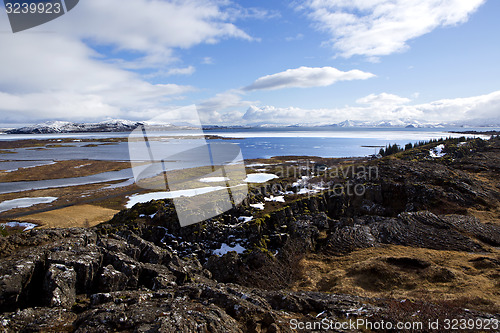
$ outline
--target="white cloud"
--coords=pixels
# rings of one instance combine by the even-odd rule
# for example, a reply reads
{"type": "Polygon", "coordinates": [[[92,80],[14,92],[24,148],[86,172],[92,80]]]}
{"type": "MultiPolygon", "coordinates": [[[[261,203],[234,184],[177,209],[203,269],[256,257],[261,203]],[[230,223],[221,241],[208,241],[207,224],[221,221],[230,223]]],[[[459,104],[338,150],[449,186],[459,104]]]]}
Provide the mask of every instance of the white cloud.
{"type": "Polygon", "coordinates": [[[167,75],[190,75],[194,73],[195,71],[195,67],[193,66],[187,66],[189,67],[179,68],[174,68],[170,69],[167,71],[167,75]]]}
{"type": "Polygon", "coordinates": [[[484,122],[489,120],[493,123],[500,123],[500,90],[489,94],[465,98],[444,99],[429,103],[413,105],[407,105],[409,99],[390,94],[384,93],[377,95],[373,94],[359,99],[358,102],[369,105],[365,106],[348,106],[340,108],[324,109],[305,109],[292,107],[284,108],[269,106],[257,107],[251,105],[242,118],[249,124],[257,123],[294,124],[298,123],[311,124],[328,124],[340,122],[345,120],[370,121],[368,122],[401,120],[412,121],[441,123],[460,122],[467,123],[467,121],[480,119],[484,122]]]}
{"type": "Polygon", "coordinates": [[[234,3],[232,7],[227,10],[229,16],[232,20],[241,19],[255,19],[264,20],[282,17],[279,11],[253,7],[246,8],[236,3],[234,3]]]}
{"type": "Polygon", "coordinates": [[[244,106],[248,106],[256,102],[244,101],[242,98],[242,92],[238,90],[231,90],[221,93],[217,94],[213,97],[200,102],[197,105],[199,111],[210,111],[214,110],[219,111],[225,110],[229,108],[235,108],[244,106]]]}
{"type": "Polygon", "coordinates": [[[500,91],[496,91],[489,94],[464,98],[448,99],[444,99],[429,103],[413,106],[407,106],[414,111],[416,115],[420,115],[422,119],[450,121],[465,121],[475,119],[490,119],[498,122],[500,119],[500,91]]]}
{"type": "Polygon", "coordinates": [[[339,51],[341,56],[348,58],[354,55],[363,55],[375,61],[377,57],[403,51],[408,48],[407,41],[426,34],[439,27],[452,26],[466,22],[471,14],[475,12],[486,0],[422,0],[418,1],[398,0],[306,0],[300,8],[306,10],[310,18],[316,23],[315,27],[319,30],[327,32],[331,37],[329,44],[339,51]]]}
{"type": "Polygon", "coordinates": [[[189,48],[202,43],[214,44],[225,38],[240,38],[248,40],[253,40],[250,36],[231,22],[234,18],[234,12],[231,7],[223,8],[224,2],[196,0],[182,1],[136,0],[132,1],[112,0],[86,0],[80,2],[77,8],[66,15],[45,25],[43,29],[50,29],[102,45],[112,46],[119,51],[127,51],[138,52],[144,56],[134,60],[130,66],[145,67],[153,67],[162,66],[172,61],[172,48],[189,48]]]}
{"type": "Polygon", "coordinates": [[[272,90],[285,88],[298,87],[303,88],[329,86],[339,81],[354,80],[362,80],[374,77],[374,74],[369,73],[358,70],[351,70],[347,72],[344,72],[332,67],[313,68],[307,67],[302,67],[295,69],[291,69],[275,74],[262,77],[258,79],[249,86],[248,86],[243,89],[248,91],[257,90],[272,90]]]}
{"type": "Polygon", "coordinates": [[[193,90],[193,87],[173,84],[152,84],[143,80],[136,74],[98,60],[98,54],[81,42],[58,34],[1,34],[0,41],[6,52],[0,52],[0,110],[3,119],[14,121],[57,119],[94,120],[99,118],[120,116],[127,110],[133,108],[146,108],[193,90]]]}
{"type": "Polygon", "coordinates": [[[181,67],[171,68],[167,70],[163,70],[157,71],[147,75],[145,75],[145,78],[149,78],[166,77],[178,75],[192,75],[196,70],[197,69],[193,66],[189,66],[185,67],[181,67]]]}
{"type": "MultiPolygon", "coordinates": [[[[193,87],[165,82],[153,84],[131,70],[149,67],[159,71],[152,76],[189,75],[195,71],[194,66],[177,67],[171,65],[178,60],[174,56],[175,49],[192,47],[204,43],[214,43],[227,38],[253,39],[234,25],[230,2],[217,0],[209,1],[196,0],[182,1],[137,0],[125,2],[117,0],[86,0],[79,3],[78,7],[62,17],[32,30],[16,34],[0,34],[0,44],[3,50],[0,54],[0,113],[3,123],[35,122],[54,119],[84,121],[94,121],[112,117],[136,119],[145,119],[153,117],[162,112],[171,112],[165,106],[167,102],[184,98],[184,94],[197,89],[193,87]],[[101,54],[91,47],[104,46],[107,53],[101,54]]],[[[9,25],[6,14],[0,14],[0,25],[6,30],[9,25]]],[[[240,16],[263,16],[264,12],[254,11],[240,14],[240,16]]]]}
{"type": "Polygon", "coordinates": [[[214,64],[214,61],[212,57],[204,57],[202,60],[202,64],[208,64],[206,65],[214,64]]]}
{"type": "Polygon", "coordinates": [[[305,36],[301,33],[298,33],[298,34],[294,36],[286,37],[285,40],[289,42],[292,41],[302,40],[304,37],[305,36]]]}
{"type": "Polygon", "coordinates": [[[225,92],[217,94],[213,97],[205,100],[197,104],[197,108],[203,123],[206,124],[216,124],[220,123],[229,124],[233,124],[240,123],[244,114],[236,110],[238,109],[246,107],[259,102],[255,101],[245,101],[242,97],[243,92],[238,90],[230,90],[225,92]]]}
{"type": "Polygon", "coordinates": [[[409,103],[411,100],[407,98],[402,97],[392,94],[384,93],[379,94],[371,94],[357,100],[356,103],[361,104],[365,104],[377,106],[378,105],[396,105],[409,103]]]}
{"type": "Polygon", "coordinates": [[[88,94],[89,95],[58,91],[50,94],[37,93],[33,94],[9,94],[0,92],[0,102],[3,121],[26,121],[31,122],[35,119],[41,119],[45,120],[54,119],[66,119],[70,113],[73,120],[81,120],[98,119],[105,115],[115,117],[120,114],[120,109],[104,102],[100,96],[88,94]]]}

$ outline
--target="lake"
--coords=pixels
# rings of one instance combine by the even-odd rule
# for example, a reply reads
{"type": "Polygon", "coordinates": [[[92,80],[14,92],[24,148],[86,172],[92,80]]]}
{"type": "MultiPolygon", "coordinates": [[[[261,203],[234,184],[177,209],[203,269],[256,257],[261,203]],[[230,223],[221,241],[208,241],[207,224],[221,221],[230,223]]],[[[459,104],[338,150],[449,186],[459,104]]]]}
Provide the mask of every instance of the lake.
{"type": "MultiPolygon", "coordinates": [[[[384,146],[395,143],[401,145],[411,142],[414,143],[420,141],[451,136],[458,137],[463,134],[448,133],[449,131],[472,130],[487,130],[483,128],[421,128],[402,129],[398,128],[339,128],[317,127],[315,128],[266,128],[207,130],[206,135],[215,135],[228,138],[238,138],[223,141],[236,143],[240,145],[244,159],[266,158],[286,155],[332,157],[358,157],[370,155],[378,152],[379,148],[365,146],[384,146]]],[[[44,150],[34,150],[25,148],[15,149],[16,154],[0,154],[0,160],[35,161],[84,159],[126,161],[130,160],[128,146],[126,142],[108,145],[99,145],[95,147],[85,147],[88,143],[74,141],[64,147],[51,148],[44,150]]],[[[73,133],[69,134],[21,135],[0,135],[0,140],[41,139],[73,138],[77,139],[94,139],[128,137],[129,133],[73,133]]],[[[152,136],[188,136],[194,134],[189,131],[172,131],[168,132],[150,132],[152,136]]],[[[182,145],[183,140],[170,140],[171,144],[182,145]]],[[[499,130],[496,128],[488,128],[488,130],[499,130]]],[[[15,164],[8,167],[14,168],[15,164]]]]}
{"type": "MultiPolygon", "coordinates": [[[[214,139],[214,142],[236,143],[240,146],[244,160],[277,156],[359,157],[366,156],[378,153],[379,147],[395,143],[401,145],[408,143],[451,136],[458,137],[463,135],[447,132],[465,130],[461,128],[412,129],[390,128],[287,128],[253,129],[223,129],[205,131],[207,135],[216,135],[227,139],[214,139]]],[[[40,139],[38,140],[70,138],[75,140],[69,143],[61,143],[60,147],[42,149],[20,148],[11,150],[16,154],[0,154],[0,170],[14,171],[18,168],[27,168],[52,163],[59,160],[87,160],[130,161],[128,142],[88,146],[89,142],[79,142],[83,139],[126,138],[130,133],[73,133],[69,134],[20,135],[1,135],[0,140],[40,139]]],[[[110,187],[120,187],[130,185],[134,179],[131,168],[118,171],[107,172],[84,177],[50,180],[0,183],[0,193],[8,193],[39,189],[72,186],[122,180],[124,182],[110,187]]],[[[182,151],[182,147],[194,140],[188,139],[169,139],[164,142],[166,155],[171,155],[172,150],[182,151]]],[[[171,131],[167,132],[151,132],[151,136],[189,136],[197,133],[189,131],[171,131]]],[[[486,130],[480,128],[467,130],[486,130]]],[[[130,145],[139,145],[136,141],[130,145]]]]}

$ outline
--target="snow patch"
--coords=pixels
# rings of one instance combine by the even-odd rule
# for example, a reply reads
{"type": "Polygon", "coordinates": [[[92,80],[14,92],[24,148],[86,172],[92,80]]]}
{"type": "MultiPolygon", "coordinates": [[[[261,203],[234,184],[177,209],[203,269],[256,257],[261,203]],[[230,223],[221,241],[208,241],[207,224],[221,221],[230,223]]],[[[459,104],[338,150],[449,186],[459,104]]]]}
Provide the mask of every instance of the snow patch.
{"type": "Polygon", "coordinates": [[[0,202],[0,212],[4,212],[12,209],[19,208],[25,208],[44,203],[51,203],[59,198],[56,197],[27,197],[25,198],[21,198],[0,202]]]}
{"type": "Polygon", "coordinates": [[[266,204],[262,203],[258,203],[254,204],[250,204],[250,207],[262,210],[264,210],[264,205],[266,204]]]}
{"type": "Polygon", "coordinates": [[[437,146],[431,149],[430,149],[429,153],[432,158],[438,158],[442,157],[446,155],[447,154],[443,152],[445,145],[443,144],[441,144],[437,146]]]}
{"type": "Polygon", "coordinates": [[[276,196],[276,197],[272,195],[268,198],[263,198],[266,200],[264,201],[275,202],[280,202],[284,203],[285,201],[284,196],[276,196]]]}
{"type": "Polygon", "coordinates": [[[91,165],[91,163],[89,163],[80,165],[74,167],[75,169],[79,169],[86,166],[91,165]]]}
{"type": "Polygon", "coordinates": [[[301,179],[300,179],[292,184],[293,187],[302,187],[306,186],[310,178],[309,176],[302,176],[301,179]]]}
{"type": "Polygon", "coordinates": [[[249,164],[245,166],[248,167],[260,167],[265,166],[269,166],[272,164],[259,163],[255,163],[253,164],[249,164]]]}
{"type": "Polygon", "coordinates": [[[279,178],[279,177],[273,174],[263,173],[255,173],[251,174],[248,174],[245,180],[244,181],[248,183],[264,183],[270,180],[274,179],[279,178]]]}
{"type": "Polygon", "coordinates": [[[28,231],[35,228],[39,226],[37,224],[22,222],[8,222],[6,223],[1,223],[0,226],[4,227],[8,226],[7,227],[15,228],[20,227],[24,228],[23,231],[28,231]]]}
{"type": "Polygon", "coordinates": [[[220,190],[226,189],[226,187],[218,186],[214,187],[207,187],[184,190],[159,192],[143,194],[139,195],[140,194],[130,196],[125,208],[132,208],[135,204],[140,203],[145,203],[154,200],[169,199],[176,198],[184,196],[186,197],[190,197],[203,194],[220,190]]]}
{"type": "Polygon", "coordinates": [[[241,246],[242,245],[237,244],[233,247],[232,247],[225,243],[222,243],[220,249],[214,250],[213,254],[215,255],[222,256],[227,253],[233,251],[237,252],[239,254],[243,253],[246,249],[241,246]]]}
{"type": "Polygon", "coordinates": [[[202,178],[198,181],[207,183],[216,182],[220,182],[227,181],[230,179],[226,177],[205,177],[207,178],[202,178]]]}
{"type": "Polygon", "coordinates": [[[238,219],[238,221],[245,223],[250,222],[253,218],[253,216],[240,216],[238,219]]]}

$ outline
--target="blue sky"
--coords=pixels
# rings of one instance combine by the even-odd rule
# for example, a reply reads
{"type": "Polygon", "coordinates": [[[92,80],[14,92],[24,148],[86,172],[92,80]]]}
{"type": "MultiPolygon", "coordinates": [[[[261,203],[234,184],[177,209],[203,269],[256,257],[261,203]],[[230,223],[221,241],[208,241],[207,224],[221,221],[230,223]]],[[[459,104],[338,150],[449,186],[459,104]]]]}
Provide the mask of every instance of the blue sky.
{"type": "Polygon", "coordinates": [[[78,121],[99,121],[109,119],[145,120],[159,118],[170,123],[185,120],[174,109],[196,103],[204,123],[211,124],[326,124],[339,122],[347,119],[372,122],[390,122],[500,124],[500,41],[498,37],[500,2],[492,0],[355,0],[249,1],[193,0],[187,1],[137,0],[133,2],[84,0],[70,12],[58,19],[28,31],[11,34],[6,12],[0,13],[0,42],[3,47],[0,59],[0,125],[7,126],[55,120],[78,121]]]}

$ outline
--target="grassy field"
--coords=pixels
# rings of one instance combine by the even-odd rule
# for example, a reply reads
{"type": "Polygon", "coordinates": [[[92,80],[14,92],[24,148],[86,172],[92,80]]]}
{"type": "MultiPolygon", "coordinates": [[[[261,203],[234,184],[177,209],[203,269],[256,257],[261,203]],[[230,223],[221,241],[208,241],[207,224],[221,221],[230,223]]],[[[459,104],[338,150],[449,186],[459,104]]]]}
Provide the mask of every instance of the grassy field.
{"type": "Polygon", "coordinates": [[[105,208],[94,205],[77,205],[69,207],[25,216],[21,220],[28,222],[39,224],[41,228],[59,228],[82,227],[91,227],[110,220],[119,210],[116,210],[105,208]]]}
{"type": "Polygon", "coordinates": [[[439,251],[427,249],[392,245],[386,246],[358,250],[343,256],[327,256],[315,254],[310,254],[301,261],[302,277],[294,286],[293,290],[351,294],[370,297],[386,297],[406,299],[424,299],[432,301],[448,301],[463,302],[465,307],[480,309],[489,312],[500,312],[500,273],[496,263],[500,262],[500,249],[490,248],[491,252],[478,254],[452,251],[439,251]]]}
{"type": "Polygon", "coordinates": [[[68,178],[78,177],[82,177],[110,171],[117,171],[131,167],[129,162],[102,161],[82,160],[70,160],[68,161],[58,161],[54,164],[40,166],[29,168],[24,168],[11,172],[0,172],[0,182],[31,181],[68,178]]]}

